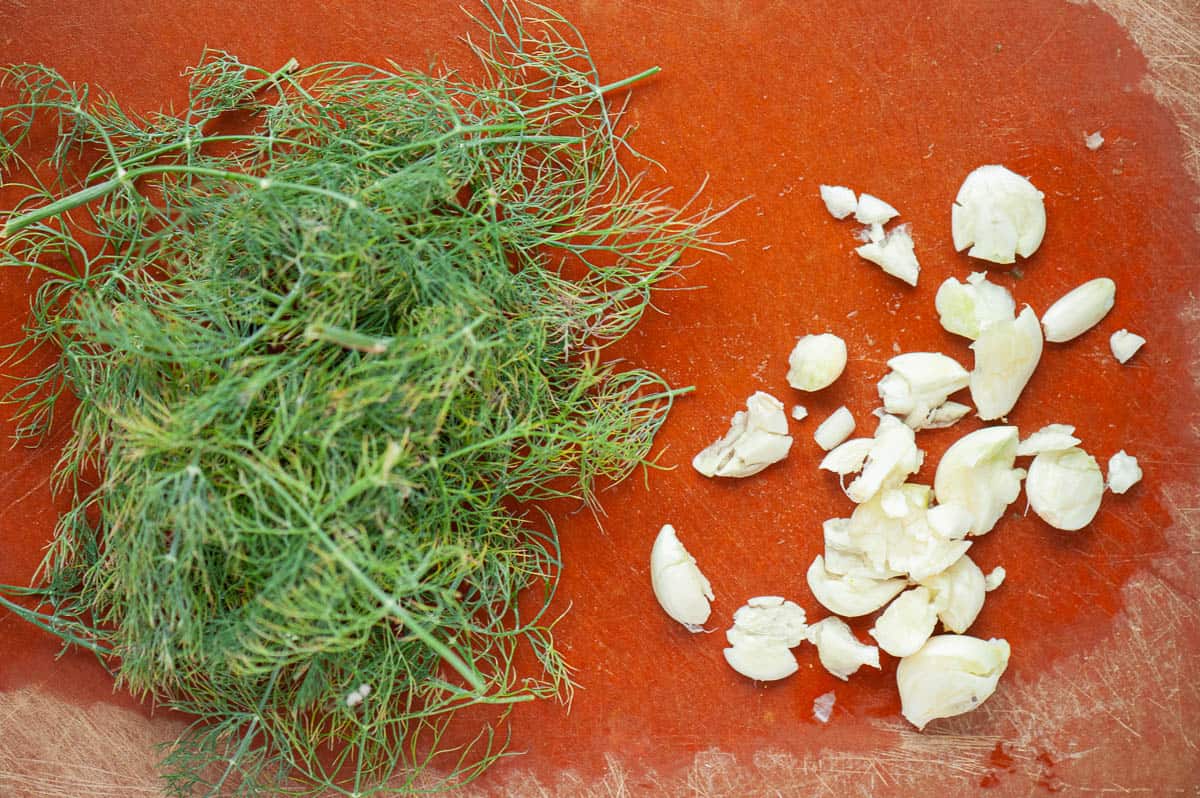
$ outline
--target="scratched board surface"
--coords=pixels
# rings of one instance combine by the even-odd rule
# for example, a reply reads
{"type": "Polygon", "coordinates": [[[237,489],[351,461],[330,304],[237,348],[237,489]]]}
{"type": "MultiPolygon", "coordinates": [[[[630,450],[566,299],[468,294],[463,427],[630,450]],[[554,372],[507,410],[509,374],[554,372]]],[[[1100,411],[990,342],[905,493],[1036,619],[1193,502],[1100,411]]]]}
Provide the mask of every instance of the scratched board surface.
{"type": "MultiPolygon", "coordinates": [[[[908,795],[930,789],[956,794],[1193,794],[1200,775],[1197,528],[1200,242],[1196,230],[1196,78],[1200,73],[1200,11],[1191,0],[1108,2],[921,0],[792,3],[754,0],[563,0],[555,5],[583,31],[606,79],[661,65],[664,72],[636,89],[628,114],[638,147],[666,169],[649,176],[681,203],[706,180],[705,199],[730,211],[719,223],[724,255],[702,260],[665,294],[617,354],[697,389],[679,403],[656,443],[664,466],[606,493],[602,520],[568,505],[555,507],[565,562],[556,608],[566,612],[555,633],[579,684],[569,710],[552,702],[517,707],[510,720],[515,757],[502,762],[463,794],[536,795],[908,795]],[[993,269],[990,276],[1040,313],[1069,288],[1098,275],[1117,281],[1117,305],[1098,327],[1069,344],[1051,344],[1009,421],[1027,433],[1049,423],[1069,423],[1101,463],[1121,448],[1139,457],[1146,480],[1124,496],[1107,495],[1095,522],[1077,534],[1055,531],[1017,504],[971,552],[984,571],[1003,564],[1008,581],[990,596],[971,633],[1010,641],[1012,661],[996,693],[978,712],[915,731],[900,718],[892,658],[844,683],[823,671],[809,645],[797,649],[800,673],[775,685],[754,684],[729,670],[721,654],[731,612],[753,595],[785,595],[821,617],[802,575],[822,547],[821,520],[851,511],[834,478],[817,471],[816,423],[844,403],[869,433],[886,360],[900,351],[937,350],[970,364],[966,342],[941,330],[932,300],[941,281],[982,267],[951,247],[948,208],[965,174],[986,163],[1001,163],[1030,178],[1044,192],[1049,224],[1042,248],[1017,270],[993,269]],[[692,454],[725,431],[729,417],[755,389],[807,407],[788,460],[744,481],[708,481],[688,466],[692,454]],[[911,226],[923,272],[912,289],[854,256],[854,224],[831,219],[817,197],[820,183],[844,184],[885,198],[911,226]],[[717,596],[708,634],[691,635],[657,610],[647,576],[650,544],[662,523],[673,523],[711,581],[717,596]],[[846,339],[850,362],[840,382],[816,395],[799,395],[785,381],[787,355],[798,336],[829,330],[846,339]],[[1124,367],[1108,353],[1108,336],[1124,326],[1148,338],[1146,348],[1124,367]],[[826,725],[812,718],[813,699],[832,690],[837,701],[826,725]],[[1084,135],[1097,130],[1105,139],[1098,151],[1085,148],[1084,135]]],[[[76,80],[102,85],[136,110],[182,102],[184,69],[209,45],[262,65],[334,59],[465,66],[469,59],[457,39],[469,25],[454,2],[273,3],[267,11],[236,2],[70,4],[9,0],[0,4],[0,61],[44,61],[76,80]]],[[[0,615],[0,795],[157,795],[153,746],[180,731],[182,720],[117,694],[95,662],[73,653],[56,660],[57,645],[9,615],[0,615]]],[[[67,428],[40,449],[2,451],[0,582],[29,580],[63,502],[50,495],[47,476],[67,428]]],[[[0,272],[2,339],[17,338],[31,289],[24,274],[0,272]]],[[[969,418],[950,430],[920,433],[926,483],[946,446],[981,422],[969,418]]],[[[853,624],[864,639],[870,617],[853,624]]]]}

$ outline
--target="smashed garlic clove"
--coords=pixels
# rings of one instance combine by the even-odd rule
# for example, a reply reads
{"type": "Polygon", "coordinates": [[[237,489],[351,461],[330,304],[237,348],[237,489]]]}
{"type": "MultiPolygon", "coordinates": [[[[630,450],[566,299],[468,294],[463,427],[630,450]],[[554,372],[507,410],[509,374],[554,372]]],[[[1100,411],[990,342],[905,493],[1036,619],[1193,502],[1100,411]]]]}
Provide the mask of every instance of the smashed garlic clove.
{"type": "Polygon", "coordinates": [[[914,431],[894,416],[885,414],[881,416],[874,436],[873,443],[860,474],[845,490],[851,500],[860,504],[869,500],[880,491],[889,488],[900,487],[909,475],[919,470],[924,458],[923,452],[916,446],[914,431]]]}
{"type": "Polygon", "coordinates": [[[727,663],[740,674],[756,681],[773,681],[785,678],[795,673],[798,669],[797,659],[787,647],[751,639],[723,649],[723,654],[727,663]]]}
{"type": "Polygon", "coordinates": [[[856,424],[852,414],[845,406],[841,406],[818,426],[814,432],[814,439],[821,448],[828,451],[833,449],[845,441],[854,431],[856,424]]]}
{"type": "Polygon", "coordinates": [[[1041,322],[1045,332],[1045,340],[1052,342],[1068,342],[1095,325],[1111,310],[1115,302],[1115,282],[1109,278],[1103,277],[1091,280],[1075,288],[1052,304],[1043,316],[1041,322]]]}
{"type": "Polygon", "coordinates": [[[801,421],[808,416],[808,410],[802,405],[794,405],[791,411],[791,417],[797,421],[801,421]]]}
{"type": "Polygon", "coordinates": [[[1104,479],[1099,466],[1093,457],[1080,448],[1073,447],[1069,449],[1039,453],[1030,464],[1026,481],[1026,493],[1031,507],[1038,516],[1055,528],[1067,531],[1076,531],[1092,521],[1098,511],[1104,489],[1104,479]]]}
{"type": "Polygon", "coordinates": [[[809,392],[817,391],[827,387],[837,380],[844,370],[847,362],[847,350],[844,341],[838,336],[828,333],[816,335],[805,335],[798,340],[789,356],[789,370],[787,374],[787,381],[793,388],[809,392]]]}
{"type": "Polygon", "coordinates": [[[921,582],[930,592],[937,615],[947,630],[957,633],[963,633],[974,623],[983,606],[987,589],[987,579],[981,570],[968,555],[964,555],[944,571],[921,582]]]}
{"type": "Polygon", "coordinates": [[[759,640],[775,643],[790,648],[799,645],[805,638],[807,628],[805,611],[798,605],[779,596],[762,596],[749,599],[745,605],[737,610],[733,617],[734,625],[727,633],[730,644],[737,645],[738,641],[752,637],[759,640]]]}
{"type": "Polygon", "coordinates": [[[920,429],[931,414],[945,403],[949,395],[966,387],[970,380],[969,372],[949,356],[935,352],[911,352],[892,357],[887,363],[890,372],[881,379],[876,388],[887,412],[904,417],[905,423],[914,429],[920,429]]]}
{"type": "Polygon", "coordinates": [[[952,278],[947,278],[938,289],[935,299],[935,306],[942,325],[947,331],[973,340],[977,339],[983,327],[992,322],[1011,320],[1017,315],[1015,303],[1008,289],[987,281],[985,272],[976,272],[969,275],[965,285],[952,278]]]}
{"type": "Polygon", "coordinates": [[[859,197],[855,216],[855,220],[865,225],[884,224],[894,217],[899,215],[899,211],[889,204],[870,194],[862,193],[859,197]]]}
{"type": "Polygon", "coordinates": [[[823,521],[823,534],[825,546],[824,565],[827,572],[836,576],[848,576],[865,577],[878,580],[904,576],[904,572],[887,568],[885,541],[881,538],[864,541],[858,531],[853,528],[852,519],[834,518],[823,521]]]}
{"type": "Polygon", "coordinates": [[[828,672],[844,682],[863,665],[880,669],[879,652],[876,646],[864,644],[857,639],[848,625],[838,617],[830,616],[808,627],[807,639],[817,647],[819,661],[828,672]]]}
{"type": "Polygon", "coordinates": [[[924,587],[917,587],[900,594],[884,611],[876,621],[875,625],[868,633],[877,640],[880,648],[893,656],[906,657],[918,651],[932,635],[938,617],[930,591],[924,587]]]}
{"type": "Polygon", "coordinates": [[[1005,416],[1013,407],[1036,368],[1041,356],[1043,345],[1041,325],[1031,308],[1026,307],[1015,320],[992,322],[983,328],[978,338],[971,346],[975,356],[975,364],[970,376],[970,393],[981,419],[992,420],[1005,416]]]}
{"type": "Polygon", "coordinates": [[[855,438],[845,441],[827,452],[817,468],[842,475],[853,473],[860,471],[874,442],[873,438],[855,438]]]}
{"type": "Polygon", "coordinates": [[[1110,335],[1110,348],[1114,356],[1122,365],[1136,354],[1145,343],[1146,339],[1125,329],[1121,329],[1110,335]]]}
{"type": "Polygon", "coordinates": [[[873,238],[866,243],[856,248],[855,252],[864,259],[881,267],[884,272],[901,280],[911,286],[916,286],[918,282],[920,267],[914,251],[914,244],[907,224],[888,232],[880,241],[873,238]]]}
{"type": "Polygon", "coordinates": [[[1006,570],[1001,566],[997,566],[985,576],[985,591],[989,592],[993,591],[1002,585],[1006,578],[1006,570]]]}
{"type": "Polygon", "coordinates": [[[957,504],[950,503],[938,505],[928,509],[926,513],[926,519],[931,529],[938,535],[944,539],[951,540],[962,539],[969,533],[974,522],[974,517],[970,510],[957,504]]]}
{"type": "Polygon", "coordinates": [[[769,394],[758,391],[747,400],[747,411],[739,411],[732,417],[730,430],[724,437],[710,445],[696,455],[692,462],[693,467],[707,477],[746,477],[758,473],[770,465],[785,459],[793,440],[787,433],[787,423],[783,404],[769,394]]]}
{"type": "Polygon", "coordinates": [[[1018,443],[1018,429],[1012,426],[985,427],[968,434],[951,445],[942,458],[935,473],[934,490],[939,505],[957,505],[972,514],[971,533],[981,536],[991,530],[1009,504],[1017,498],[1025,471],[1014,467],[1018,443]]]}
{"type": "Polygon", "coordinates": [[[923,420],[919,420],[912,428],[916,429],[942,429],[952,426],[967,415],[971,410],[971,406],[952,401],[948,401],[930,410],[923,420]]]}
{"type": "Polygon", "coordinates": [[[1143,478],[1143,473],[1136,458],[1127,454],[1124,450],[1120,450],[1110,458],[1108,465],[1107,484],[1110,491],[1116,494],[1123,494],[1143,478]]]}
{"type": "Polygon", "coordinates": [[[702,626],[710,616],[710,601],[715,598],[710,584],[698,567],[695,560],[678,539],[674,528],[669,524],[662,527],[653,545],[650,558],[652,587],[659,604],[670,617],[694,632],[702,631],[702,626]]]}
{"type": "Polygon", "coordinates": [[[817,601],[832,612],[845,617],[857,617],[871,613],[883,606],[906,587],[907,580],[899,578],[881,580],[867,577],[832,574],[826,569],[823,556],[818,555],[808,570],[806,576],[809,587],[817,601]]]}
{"type": "Polygon", "coordinates": [[[917,653],[901,659],[896,674],[904,717],[920,730],[934,719],[955,716],[975,709],[993,694],[1010,658],[1010,647],[1004,639],[985,640],[963,635],[938,635],[930,638],[917,653]]]}
{"type": "Polygon", "coordinates": [[[858,207],[858,201],[853,191],[847,187],[841,186],[819,185],[819,194],[829,213],[836,219],[844,219],[854,213],[858,207]]]}
{"type": "Polygon", "coordinates": [[[1077,446],[1081,440],[1074,436],[1075,427],[1071,425],[1051,424],[1045,426],[1019,443],[1017,450],[1017,456],[1032,456],[1047,451],[1059,451],[1077,446]]]}
{"type": "Polygon", "coordinates": [[[1017,254],[1027,258],[1038,249],[1045,233],[1046,216],[1042,192],[1038,191],[1030,181],[1000,165],[984,165],[972,171],[962,183],[952,207],[952,236],[955,249],[961,251],[970,245],[969,256],[1001,264],[1013,263],[1017,254]]]}

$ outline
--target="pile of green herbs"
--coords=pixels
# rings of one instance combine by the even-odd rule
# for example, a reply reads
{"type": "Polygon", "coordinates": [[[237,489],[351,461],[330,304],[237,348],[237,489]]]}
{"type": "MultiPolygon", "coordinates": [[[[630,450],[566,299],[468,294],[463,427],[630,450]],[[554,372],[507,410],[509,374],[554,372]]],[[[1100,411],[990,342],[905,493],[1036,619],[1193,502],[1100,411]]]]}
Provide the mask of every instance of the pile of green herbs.
{"type": "Polygon", "coordinates": [[[0,263],[44,273],[15,360],[37,351],[60,353],[49,368],[24,377],[11,394],[23,438],[37,441],[65,408],[76,408],[54,485],[71,496],[33,588],[8,588],[7,608],[100,656],[124,687],[197,719],[167,753],[163,768],[173,793],[397,794],[469,780],[502,753],[501,714],[511,702],[569,694],[568,668],[554,647],[548,610],[559,566],[553,524],[541,522],[536,501],[566,497],[594,504],[597,489],[645,462],[675,392],[653,373],[602,360],[601,351],[630,332],[685,250],[708,247],[708,213],[672,209],[627,168],[638,157],[607,97],[650,72],[604,87],[578,32],[551,12],[532,20],[507,3],[486,5],[471,45],[481,64],[480,77],[341,62],[266,71],[211,53],[192,71],[186,112],[134,115],[109,96],[34,64],[6,68],[2,80],[20,99],[0,110],[0,159],[7,191],[23,193],[7,214],[0,263]],[[56,130],[53,156],[34,164],[23,155],[42,125],[56,130]],[[465,738],[448,723],[458,709],[496,705],[465,738]]]}

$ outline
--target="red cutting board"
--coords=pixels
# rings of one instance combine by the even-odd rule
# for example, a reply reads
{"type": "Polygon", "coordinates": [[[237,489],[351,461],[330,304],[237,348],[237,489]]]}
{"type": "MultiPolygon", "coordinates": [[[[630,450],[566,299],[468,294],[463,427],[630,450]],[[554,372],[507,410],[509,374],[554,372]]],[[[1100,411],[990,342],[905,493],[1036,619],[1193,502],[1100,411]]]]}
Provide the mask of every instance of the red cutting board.
{"type": "MultiPolygon", "coordinates": [[[[939,0],[767,2],[763,0],[564,0],[556,6],[585,33],[606,80],[661,65],[664,72],[636,89],[629,113],[638,147],[666,167],[650,176],[682,203],[702,182],[714,207],[737,205],[719,222],[725,257],[705,257],[658,304],[617,354],[697,390],[679,403],[656,443],[666,466],[605,493],[602,523],[573,507],[555,507],[565,549],[556,638],[580,685],[569,710],[554,702],[521,706],[510,716],[514,749],[526,752],[499,764],[465,794],[594,796],[1035,795],[1044,793],[1194,795],[1200,778],[1198,567],[1200,239],[1197,234],[1196,128],[1185,138],[1178,123],[1195,122],[1200,55],[1200,9],[1194,0],[1107,0],[1140,39],[1096,6],[1049,0],[939,0]],[[1051,344],[1011,419],[1026,434],[1048,423],[1074,423],[1085,447],[1103,462],[1121,447],[1140,458],[1146,479],[1124,496],[1107,495],[1095,523],[1076,534],[1052,530],[1018,504],[971,552],[985,571],[1003,564],[1009,580],[989,598],[971,633],[1010,640],[1013,658],[996,694],[977,712],[915,731],[900,718],[892,659],[843,683],[824,672],[808,644],[797,649],[800,673],[778,684],[754,684],[730,671],[720,654],[731,613],[750,596],[780,593],[822,617],[802,575],[822,546],[821,520],[851,511],[832,477],[817,470],[816,422],[844,403],[868,432],[885,361],[899,351],[939,350],[970,364],[965,342],[940,330],[932,301],[939,282],[982,267],[951,247],[948,209],[965,174],[991,162],[1030,176],[1045,196],[1049,227],[1042,248],[1014,274],[996,269],[992,278],[1039,311],[1084,279],[1107,275],[1118,283],[1116,307],[1098,327],[1069,344],[1051,344]],[[756,389],[809,407],[788,460],[746,481],[705,480],[688,463],[756,389]],[[844,184],[888,200],[911,226],[923,272],[911,289],[854,256],[854,224],[832,220],[817,197],[820,183],[844,184]],[[663,523],[674,524],[717,591],[710,634],[690,635],[659,611],[650,588],[647,555],[663,523]],[[801,396],[786,385],[787,355],[799,335],[828,330],[847,340],[850,361],[843,379],[822,393],[801,396]],[[1108,353],[1108,335],[1124,326],[1148,338],[1146,348],[1124,367],[1108,353]],[[827,725],[812,719],[812,699],[833,689],[837,702],[827,725]],[[1098,129],[1106,143],[1092,152],[1083,137],[1098,129]],[[1154,89],[1174,95],[1174,108],[1155,99],[1154,89]]],[[[457,4],[425,1],[246,3],[0,1],[0,61],[45,61],[73,79],[103,85],[133,109],[150,110],[183,100],[183,71],[210,45],[262,66],[330,59],[468,64],[457,37],[469,27],[457,4]]],[[[55,657],[57,645],[9,615],[0,615],[0,796],[157,795],[153,745],[177,733],[181,721],[120,695],[88,656],[55,657]]],[[[1,452],[0,582],[28,581],[60,507],[46,483],[56,447],[1,452]]],[[[30,289],[24,274],[0,272],[2,340],[16,339],[30,289]]],[[[980,423],[968,419],[951,430],[921,433],[927,482],[944,447],[980,423]]]]}

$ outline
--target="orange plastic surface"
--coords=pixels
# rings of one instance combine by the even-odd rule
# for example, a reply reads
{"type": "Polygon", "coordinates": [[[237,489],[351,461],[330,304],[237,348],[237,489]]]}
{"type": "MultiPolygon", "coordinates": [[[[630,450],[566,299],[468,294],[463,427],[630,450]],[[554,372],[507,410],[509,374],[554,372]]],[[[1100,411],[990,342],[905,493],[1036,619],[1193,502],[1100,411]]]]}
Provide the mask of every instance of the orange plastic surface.
{"type": "MultiPolygon", "coordinates": [[[[555,5],[584,32],[606,78],[615,79],[657,64],[664,72],[636,89],[628,119],[640,126],[634,142],[666,168],[652,176],[682,202],[707,179],[704,197],[718,208],[741,202],[718,223],[726,257],[705,257],[665,294],[618,354],[697,390],[681,401],[657,440],[665,470],[637,476],[603,496],[602,529],[588,512],[556,507],[565,561],[557,608],[568,610],[555,635],[580,684],[569,712],[555,703],[518,706],[511,718],[514,748],[527,753],[497,765],[480,783],[488,791],[538,795],[530,783],[568,795],[907,795],[934,789],[950,795],[1120,791],[1188,795],[1200,776],[1196,535],[1200,250],[1195,224],[1197,187],[1184,169],[1185,145],[1171,114],[1146,91],[1147,61],[1124,30],[1095,7],[1045,0],[939,0],[768,2],[758,0],[564,1],[555,5]],[[1069,423],[1101,463],[1121,448],[1139,457],[1146,479],[1124,496],[1107,495],[1095,523],[1077,533],[1058,532],[1024,511],[1023,497],[971,553],[985,571],[1003,564],[1009,577],[989,598],[972,634],[1007,638],[1014,654],[997,694],[974,714],[932,724],[920,737],[900,719],[892,658],[844,683],[825,673],[808,643],[797,650],[801,672],[775,685],[754,684],[728,669],[721,654],[731,613],[750,596],[779,593],[824,616],[804,582],[805,568],[822,549],[821,520],[852,510],[833,476],[816,470],[822,453],[811,438],[818,421],[845,403],[868,434],[886,359],[901,351],[940,350],[970,366],[968,343],[941,330],[932,302],[939,283],[985,267],[952,249],[949,204],[968,171],[995,162],[1029,176],[1044,194],[1049,226],[1041,249],[1015,272],[993,268],[990,276],[1039,312],[1083,280],[1107,275],[1118,283],[1116,307],[1097,327],[1069,344],[1051,344],[1010,419],[1026,434],[1048,423],[1069,423]],[[808,408],[788,460],[748,480],[709,480],[690,468],[691,455],[727,430],[729,418],[756,389],[808,408]],[[854,255],[856,224],[830,218],[817,196],[821,183],[842,184],[883,197],[910,223],[923,271],[912,289],[854,255]],[[663,523],[673,523],[717,592],[709,634],[691,635],[660,612],[649,586],[649,546],[663,523]],[[843,378],[826,391],[804,396],[786,384],[787,355],[797,336],[829,330],[845,338],[851,359],[843,378]],[[1145,349],[1123,367],[1108,352],[1108,335],[1124,326],[1149,339],[1145,349]],[[813,720],[812,700],[833,689],[837,700],[828,725],[813,720]],[[1084,147],[1084,134],[1100,130],[1106,142],[1097,152],[1084,147]]],[[[468,28],[456,4],[435,2],[280,3],[264,11],[239,2],[66,4],[27,0],[0,8],[1,59],[42,61],[146,111],[183,99],[185,69],[210,45],[262,66],[333,59],[468,64],[456,37],[468,28]]],[[[40,690],[79,707],[136,706],[83,654],[54,660],[58,645],[7,614],[0,616],[0,691],[40,690]]],[[[0,451],[0,582],[28,581],[56,517],[47,481],[55,450],[0,451]]],[[[72,753],[28,741],[0,767],[0,794],[26,795],[15,773],[72,753]]],[[[2,339],[16,338],[30,288],[25,275],[0,271],[2,339]]],[[[927,483],[944,448],[981,422],[969,418],[950,430],[920,432],[927,483]]],[[[176,720],[138,709],[168,739],[176,720]]],[[[19,734],[22,718],[0,715],[0,735],[19,734]]],[[[853,624],[866,640],[870,617],[853,624]]]]}

